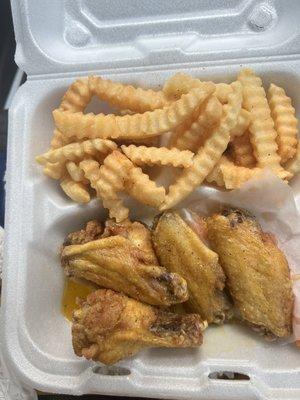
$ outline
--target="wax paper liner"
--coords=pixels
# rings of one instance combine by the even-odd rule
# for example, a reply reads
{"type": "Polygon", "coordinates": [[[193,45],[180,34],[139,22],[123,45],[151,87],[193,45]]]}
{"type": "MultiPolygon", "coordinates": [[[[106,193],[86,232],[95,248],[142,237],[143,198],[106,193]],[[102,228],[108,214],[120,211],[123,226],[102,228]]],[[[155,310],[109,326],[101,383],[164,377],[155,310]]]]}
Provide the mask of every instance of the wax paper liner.
{"type": "Polygon", "coordinates": [[[207,187],[200,188],[182,204],[183,208],[179,209],[186,220],[192,224],[192,214],[188,211],[193,211],[198,214],[207,215],[219,210],[225,206],[229,206],[246,209],[255,215],[258,219],[264,231],[273,233],[277,239],[279,247],[283,250],[288,260],[291,272],[291,277],[293,281],[293,289],[295,297],[293,316],[293,335],[295,336],[288,341],[300,340],[300,215],[292,188],[269,171],[265,171],[262,177],[253,179],[244,184],[241,188],[230,191],[222,191],[207,187]]]}

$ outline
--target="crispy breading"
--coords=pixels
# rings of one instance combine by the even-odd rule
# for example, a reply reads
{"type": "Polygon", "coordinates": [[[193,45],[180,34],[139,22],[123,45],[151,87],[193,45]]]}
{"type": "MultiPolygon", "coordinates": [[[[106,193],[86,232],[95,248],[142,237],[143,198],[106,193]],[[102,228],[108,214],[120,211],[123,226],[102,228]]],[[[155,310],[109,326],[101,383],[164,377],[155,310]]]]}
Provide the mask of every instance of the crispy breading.
{"type": "Polygon", "coordinates": [[[63,244],[63,246],[73,245],[78,244],[83,244],[100,238],[103,232],[103,227],[101,223],[99,221],[95,220],[90,220],[92,221],[88,221],[84,229],[78,230],[80,231],[75,231],[68,234],[63,244]]]}
{"type": "Polygon", "coordinates": [[[112,364],[126,357],[133,355],[143,348],[148,347],[194,347],[202,344],[202,330],[206,328],[206,323],[202,321],[199,315],[195,314],[180,315],[161,310],[129,298],[123,294],[115,292],[111,290],[101,289],[89,295],[80,308],[74,312],[72,328],[72,337],[73,347],[76,355],[81,356],[108,364],[112,364]]]}

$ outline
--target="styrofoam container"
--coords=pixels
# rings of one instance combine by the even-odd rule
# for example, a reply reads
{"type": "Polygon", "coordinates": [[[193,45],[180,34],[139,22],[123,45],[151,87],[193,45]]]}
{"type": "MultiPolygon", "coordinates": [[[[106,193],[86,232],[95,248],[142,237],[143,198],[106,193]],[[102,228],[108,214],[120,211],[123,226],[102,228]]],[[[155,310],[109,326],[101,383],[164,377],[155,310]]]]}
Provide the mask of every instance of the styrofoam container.
{"type": "MultiPolygon", "coordinates": [[[[242,0],[186,1],[134,0],[54,0],[50,1],[30,0],[12,0],[12,6],[17,43],[16,62],[28,75],[28,80],[19,90],[10,109],[6,209],[6,238],[4,284],[2,293],[4,358],[9,369],[25,384],[44,391],[75,394],[90,393],[113,394],[177,399],[238,400],[270,399],[275,400],[300,400],[300,356],[294,346],[267,343],[243,327],[227,325],[216,328],[209,328],[205,334],[205,343],[200,349],[148,349],[110,369],[74,356],[71,343],[70,325],[60,312],[63,283],[63,273],[59,264],[57,251],[66,233],[78,228],[91,217],[101,217],[105,215],[97,199],[86,206],[75,205],[63,195],[57,183],[45,177],[34,161],[35,156],[47,149],[53,129],[51,110],[57,107],[64,92],[75,77],[95,73],[113,79],[145,86],[158,87],[168,76],[179,70],[207,79],[231,81],[243,65],[250,65],[261,75],[267,85],[272,81],[284,87],[293,99],[296,109],[300,111],[300,2],[296,0],[242,0]],[[216,371],[232,371],[248,375],[251,380],[217,380],[209,378],[209,374],[216,371]]],[[[300,203],[300,178],[293,183],[296,200],[300,203]]],[[[135,217],[142,217],[143,209],[135,208],[135,217]]]]}

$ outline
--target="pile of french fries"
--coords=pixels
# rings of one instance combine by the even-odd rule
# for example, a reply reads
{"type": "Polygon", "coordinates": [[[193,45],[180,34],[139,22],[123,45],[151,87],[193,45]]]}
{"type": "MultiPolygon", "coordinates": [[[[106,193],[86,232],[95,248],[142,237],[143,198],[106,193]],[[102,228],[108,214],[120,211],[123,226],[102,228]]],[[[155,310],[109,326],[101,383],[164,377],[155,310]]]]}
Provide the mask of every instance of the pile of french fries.
{"type": "Polygon", "coordinates": [[[35,159],[43,166],[44,173],[54,179],[60,180],[60,184],[65,193],[76,202],[85,203],[90,202],[92,188],[109,211],[110,216],[119,222],[129,217],[129,211],[123,203],[119,193],[124,192],[143,203],[161,210],[166,210],[176,205],[205,181],[227,189],[237,188],[251,178],[260,176],[263,169],[268,168],[284,181],[290,180],[300,169],[300,150],[298,138],[297,119],[290,99],[282,88],[271,84],[266,95],[260,78],[251,69],[243,69],[232,84],[205,82],[182,73],[178,73],[167,80],[161,91],[146,90],[93,76],[75,81],[66,92],[58,109],[52,111],[56,126],[49,150],[35,159]],[[181,172],[167,190],[148,177],[141,167],[154,165],[181,168],[181,172]],[[83,113],[94,95],[120,110],[119,115],[83,113]],[[165,134],[169,136],[168,146],[162,147],[157,145],[157,139],[165,134]]]}

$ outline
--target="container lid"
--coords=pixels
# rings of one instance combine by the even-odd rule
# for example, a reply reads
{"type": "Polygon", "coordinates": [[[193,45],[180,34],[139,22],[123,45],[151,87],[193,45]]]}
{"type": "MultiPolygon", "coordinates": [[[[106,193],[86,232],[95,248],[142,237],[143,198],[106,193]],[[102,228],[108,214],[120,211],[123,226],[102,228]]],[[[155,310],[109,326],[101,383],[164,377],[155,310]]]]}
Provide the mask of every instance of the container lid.
{"type": "Polygon", "coordinates": [[[275,58],[294,57],[300,54],[300,8],[297,0],[269,0],[265,1],[249,0],[173,0],[169,1],[153,0],[54,0],[45,2],[38,0],[11,0],[17,44],[16,53],[16,64],[29,75],[72,73],[84,71],[124,68],[132,68],[197,62],[201,64],[241,62],[262,57],[275,58]]]}

